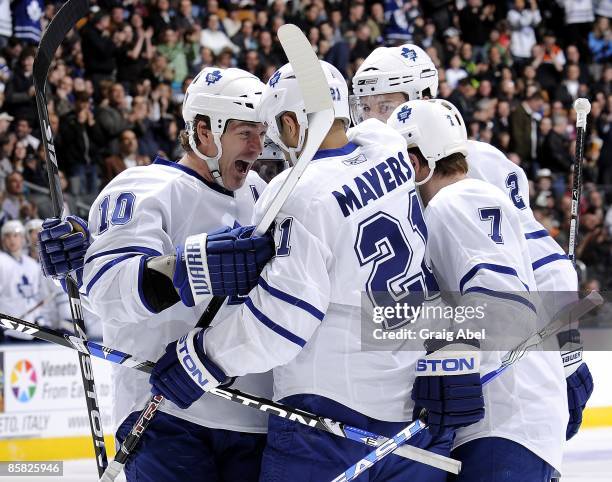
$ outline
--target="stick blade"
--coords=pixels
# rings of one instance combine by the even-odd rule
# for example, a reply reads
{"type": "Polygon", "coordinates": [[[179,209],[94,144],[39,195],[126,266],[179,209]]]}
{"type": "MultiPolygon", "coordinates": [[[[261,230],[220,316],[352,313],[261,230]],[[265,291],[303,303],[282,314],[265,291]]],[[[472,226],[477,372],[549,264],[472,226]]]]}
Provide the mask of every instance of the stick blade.
{"type": "Polygon", "coordinates": [[[281,26],[278,32],[278,37],[296,76],[304,101],[306,112],[308,114],[329,109],[333,109],[333,105],[327,80],[320,66],[319,60],[304,34],[296,25],[290,24],[286,24],[281,26]],[[328,95],[321,95],[324,91],[328,95]]]}
{"type": "Polygon", "coordinates": [[[89,0],[73,0],[67,2],[61,7],[47,27],[42,36],[34,63],[33,72],[34,82],[40,86],[45,85],[49,67],[57,49],[64,39],[69,31],[73,28],[77,21],[87,15],[89,8],[89,0]]]}

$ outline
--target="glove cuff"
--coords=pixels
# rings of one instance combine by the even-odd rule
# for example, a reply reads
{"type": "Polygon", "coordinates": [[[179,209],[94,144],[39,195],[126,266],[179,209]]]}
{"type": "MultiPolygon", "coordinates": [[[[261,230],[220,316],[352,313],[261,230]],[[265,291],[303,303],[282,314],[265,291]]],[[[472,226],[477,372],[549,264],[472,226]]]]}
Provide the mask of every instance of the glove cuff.
{"type": "Polygon", "coordinates": [[[480,369],[480,351],[475,350],[473,346],[466,344],[452,344],[418,359],[416,363],[416,376],[448,376],[463,375],[475,373],[479,373],[480,369]]]}
{"type": "Polygon", "coordinates": [[[177,357],[183,368],[190,378],[204,391],[208,391],[216,387],[227,379],[226,375],[216,364],[206,357],[203,351],[203,346],[198,351],[194,343],[196,337],[195,343],[200,343],[203,345],[203,336],[199,336],[203,329],[194,329],[179,339],[176,346],[177,357]],[[201,358],[199,353],[202,353],[201,358]]]}
{"type": "Polygon", "coordinates": [[[185,242],[183,255],[186,265],[189,284],[194,301],[196,306],[208,299],[212,293],[210,274],[208,268],[206,248],[207,238],[207,233],[201,234],[193,235],[188,237],[185,242]]]}

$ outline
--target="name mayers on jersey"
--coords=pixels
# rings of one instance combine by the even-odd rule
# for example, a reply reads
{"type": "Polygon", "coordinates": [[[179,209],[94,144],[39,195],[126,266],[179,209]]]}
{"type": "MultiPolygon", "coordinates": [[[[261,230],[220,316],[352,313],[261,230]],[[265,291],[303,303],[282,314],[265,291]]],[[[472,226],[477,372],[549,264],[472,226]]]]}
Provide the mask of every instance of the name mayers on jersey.
{"type": "MultiPolygon", "coordinates": [[[[359,176],[354,177],[352,186],[345,184],[341,187],[343,193],[335,190],[331,193],[336,199],[344,217],[348,217],[353,212],[363,208],[370,202],[376,200],[407,182],[412,176],[412,170],[401,151],[394,157],[389,157],[372,168],[362,172],[359,176]]],[[[343,161],[344,164],[351,165],[366,161],[362,154],[352,159],[343,161]]]]}

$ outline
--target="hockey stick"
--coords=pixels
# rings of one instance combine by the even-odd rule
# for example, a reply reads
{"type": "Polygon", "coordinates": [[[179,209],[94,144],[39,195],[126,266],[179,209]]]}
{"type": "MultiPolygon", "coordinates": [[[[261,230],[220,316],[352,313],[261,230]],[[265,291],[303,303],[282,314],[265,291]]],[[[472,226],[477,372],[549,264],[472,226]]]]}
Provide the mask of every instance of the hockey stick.
{"type": "MultiPolygon", "coordinates": [[[[568,257],[576,268],[576,261],[575,250],[579,226],[578,222],[582,183],[582,165],[584,153],[585,133],[587,117],[591,109],[590,102],[585,98],[578,98],[574,103],[574,108],[577,114],[576,123],[577,132],[575,152],[573,167],[574,174],[572,190],[571,217],[569,230],[568,253],[568,257]]],[[[560,477],[553,477],[550,482],[559,482],[560,477]]]]}
{"type": "Polygon", "coordinates": [[[575,154],[573,166],[574,168],[571,209],[571,216],[569,232],[568,253],[569,258],[575,266],[576,262],[575,255],[575,250],[578,231],[579,206],[582,186],[582,165],[584,154],[585,133],[587,116],[591,109],[590,102],[585,98],[578,98],[574,103],[574,108],[577,114],[576,124],[577,132],[575,154]]]}
{"type": "MultiPolygon", "coordinates": [[[[339,422],[276,402],[229,388],[221,389],[217,388],[206,393],[267,413],[271,413],[285,419],[292,421],[373,447],[381,445],[389,440],[387,437],[339,422]]],[[[155,364],[151,361],[138,359],[129,354],[102,345],[92,341],[83,342],[80,338],[62,333],[12,316],[0,313],[0,328],[17,331],[57,345],[79,351],[109,362],[150,374],[155,364]]],[[[397,450],[397,455],[438,468],[445,471],[457,474],[461,466],[460,462],[416,447],[408,446],[402,446],[397,450]]],[[[162,398],[158,396],[155,400],[159,404],[162,398]]]]}
{"type": "MultiPolygon", "coordinates": [[[[505,355],[499,367],[481,377],[481,382],[483,386],[495,379],[507,369],[519,360],[529,351],[551,336],[555,334],[572,321],[582,316],[597,306],[603,303],[603,299],[599,293],[593,291],[584,298],[568,305],[558,312],[549,324],[519,344],[505,355]]],[[[422,412],[420,417],[394,436],[385,444],[376,449],[335,478],[330,482],[345,482],[353,480],[378,462],[404,444],[415,435],[427,427],[425,420],[426,413],[422,412]]]]}
{"type": "MultiPolygon", "coordinates": [[[[46,89],[46,84],[49,68],[59,46],[70,30],[76,25],[77,21],[87,15],[89,10],[89,0],[68,0],[59,10],[50,22],[42,36],[33,67],[33,79],[37,107],[46,157],[46,166],[48,173],[51,199],[54,216],[61,219],[63,212],[63,198],[52,131],[50,126],[47,108],[46,89]]],[[[79,362],[86,399],[90,427],[94,448],[98,474],[102,475],[107,464],[107,457],[90,356],[79,352],[79,362]]],[[[77,284],[69,275],[66,280],[74,331],[84,342],[86,340],[85,327],[77,284]]]]}
{"type": "MultiPolygon", "coordinates": [[[[278,36],[282,46],[294,70],[305,105],[305,110],[308,117],[308,138],[297,162],[279,190],[255,230],[255,235],[262,235],[267,231],[326,136],[334,121],[334,111],[328,83],[313,49],[301,30],[293,24],[286,24],[279,29],[278,36]]],[[[120,472],[156,413],[161,397],[153,396],[149,401],[105,472],[101,480],[106,482],[114,480],[120,472]]],[[[208,327],[225,300],[225,297],[214,296],[195,327],[204,328],[208,327]]]]}

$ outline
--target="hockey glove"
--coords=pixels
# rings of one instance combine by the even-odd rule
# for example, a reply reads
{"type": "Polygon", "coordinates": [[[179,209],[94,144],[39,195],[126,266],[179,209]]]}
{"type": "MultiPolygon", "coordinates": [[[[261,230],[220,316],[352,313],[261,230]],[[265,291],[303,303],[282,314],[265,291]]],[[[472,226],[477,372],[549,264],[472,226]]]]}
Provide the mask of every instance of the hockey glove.
{"type": "Polygon", "coordinates": [[[149,382],[152,386],[152,393],[156,395],[160,394],[183,409],[187,408],[207,391],[218,386],[222,383],[228,381],[224,372],[211,360],[207,357],[204,351],[204,329],[195,329],[177,340],[167,345],[165,354],[159,359],[152,371],[149,382]]]}
{"type": "Polygon", "coordinates": [[[566,440],[570,439],[577,434],[582,422],[582,413],[593,391],[593,380],[587,365],[582,360],[583,348],[580,339],[580,333],[576,328],[557,334],[561,350],[561,354],[566,376],[567,393],[569,413],[569,419],[566,431],[566,440]]]}
{"type": "Polygon", "coordinates": [[[185,305],[190,307],[200,303],[210,295],[230,296],[235,295],[246,295],[257,283],[260,274],[266,263],[274,256],[274,239],[267,233],[262,236],[249,237],[254,230],[255,226],[245,226],[232,229],[226,227],[209,234],[201,234],[188,237],[184,246],[179,246],[176,250],[176,262],[173,283],[185,305]]]}
{"type": "Polygon", "coordinates": [[[69,216],[63,221],[58,218],[48,218],[43,223],[43,228],[38,235],[40,244],[39,253],[40,261],[43,273],[46,277],[61,278],[72,272],[77,272],[77,278],[82,278],[82,272],[86,251],[90,244],[90,235],[86,221],[76,216],[69,216]]]}
{"type": "Polygon", "coordinates": [[[484,400],[479,371],[480,355],[478,344],[469,342],[460,345],[438,340],[432,340],[425,345],[427,352],[426,356],[417,360],[416,367],[416,378],[411,395],[415,404],[413,418],[418,418],[423,408],[427,410],[427,422],[432,436],[439,436],[448,428],[454,429],[476,423],[484,417],[484,400]]]}

